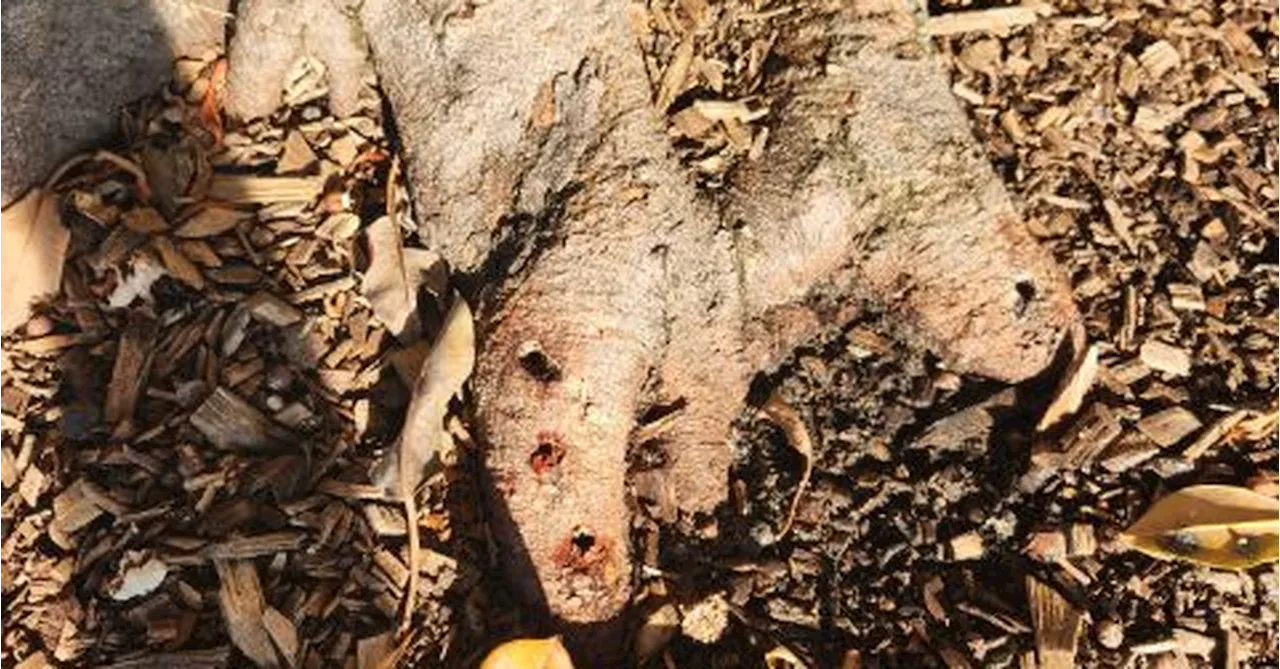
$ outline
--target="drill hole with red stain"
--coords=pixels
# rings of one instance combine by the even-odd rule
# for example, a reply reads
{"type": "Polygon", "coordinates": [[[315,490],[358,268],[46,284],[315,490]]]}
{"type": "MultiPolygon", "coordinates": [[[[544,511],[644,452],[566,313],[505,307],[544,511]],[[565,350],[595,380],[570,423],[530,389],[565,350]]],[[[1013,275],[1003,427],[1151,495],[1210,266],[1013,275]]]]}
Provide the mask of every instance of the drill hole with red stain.
{"type": "Polygon", "coordinates": [[[544,475],[559,465],[565,456],[565,450],[559,436],[550,432],[543,432],[538,435],[537,444],[531,452],[529,461],[531,469],[538,475],[544,475]]]}
{"type": "Polygon", "coordinates": [[[557,547],[553,556],[553,561],[559,568],[589,573],[597,572],[605,567],[611,551],[611,543],[607,538],[599,537],[587,527],[577,526],[557,547]]]}

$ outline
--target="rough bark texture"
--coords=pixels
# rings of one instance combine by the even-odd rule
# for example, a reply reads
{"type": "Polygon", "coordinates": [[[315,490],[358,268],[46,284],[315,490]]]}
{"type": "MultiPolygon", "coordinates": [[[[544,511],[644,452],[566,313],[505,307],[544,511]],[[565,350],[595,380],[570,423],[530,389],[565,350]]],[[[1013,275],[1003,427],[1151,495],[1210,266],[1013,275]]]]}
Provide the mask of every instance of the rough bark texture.
{"type": "Polygon", "coordinates": [[[532,602],[565,623],[590,626],[615,621],[629,598],[632,573],[624,474],[627,449],[639,417],[656,407],[673,414],[658,433],[682,512],[693,519],[725,501],[731,422],[743,405],[752,376],[777,364],[796,344],[849,320],[858,300],[876,300],[897,312],[902,335],[926,343],[954,370],[1016,383],[1047,365],[1064,330],[1076,317],[1064,279],[1022,229],[1016,212],[970,136],[927,43],[917,40],[910,6],[823,18],[848,29],[824,49],[825,73],[796,78],[765,158],[739,172],[718,208],[700,196],[672,158],[652,104],[640,55],[631,42],[624,5],[601,0],[544,3],[498,0],[478,6],[367,0],[360,13],[384,90],[392,102],[413,183],[421,238],[475,285],[488,285],[479,322],[481,342],[474,384],[495,528],[513,584],[532,602]]]}
{"type": "Polygon", "coordinates": [[[351,115],[360,105],[359,97],[365,75],[369,72],[365,39],[354,12],[338,0],[245,0],[240,3],[236,25],[237,36],[229,51],[228,84],[225,106],[229,113],[242,119],[251,119],[268,115],[280,107],[287,75],[298,59],[308,56],[318,59],[326,67],[330,107],[338,117],[351,115]]]}
{"type": "Polygon", "coordinates": [[[166,84],[175,55],[199,54],[222,44],[228,0],[130,0],[106,3],[71,0],[12,0],[3,4],[3,55],[6,84],[2,96],[4,152],[1,157],[0,199],[6,205],[31,186],[41,182],[61,162],[104,141],[115,130],[120,107],[166,84]]]}

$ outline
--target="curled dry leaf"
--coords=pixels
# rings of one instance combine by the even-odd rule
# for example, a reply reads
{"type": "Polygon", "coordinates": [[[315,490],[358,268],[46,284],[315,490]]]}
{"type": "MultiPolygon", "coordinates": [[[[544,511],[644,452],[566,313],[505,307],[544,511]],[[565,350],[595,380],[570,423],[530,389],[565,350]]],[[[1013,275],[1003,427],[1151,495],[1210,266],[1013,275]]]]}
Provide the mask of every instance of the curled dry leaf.
{"type": "Polygon", "coordinates": [[[804,461],[802,473],[790,505],[787,516],[777,535],[778,541],[789,532],[794,520],[799,501],[807,488],[813,470],[813,445],[804,421],[797,411],[775,392],[760,409],[765,416],[783,430],[789,444],[800,456],[804,461]]]}
{"type": "Polygon", "coordinates": [[[461,390],[463,383],[470,377],[475,361],[475,335],[471,309],[461,297],[455,297],[454,304],[446,317],[444,326],[422,365],[417,379],[401,436],[395,449],[374,468],[373,480],[390,492],[399,489],[398,474],[401,467],[408,476],[410,490],[415,489],[423,474],[423,468],[430,459],[448,446],[449,435],[443,427],[450,399],[461,390]]]}
{"type": "Polygon", "coordinates": [[[361,287],[375,314],[402,344],[412,344],[421,335],[421,325],[418,318],[418,290],[431,266],[438,260],[436,255],[423,249],[404,248],[401,230],[390,217],[385,216],[371,223],[365,231],[370,260],[361,287]]]}
{"type": "Polygon", "coordinates": [[[519,639],[502,644],[489,653],[480,665],[480,669],[573,669],[573,662],[558,636],[545,639],[519,639]]]}
{"type": "Polygon", "coordinates": [[[1121,540],[1134,549],[1157,558],[1186,560],[1205,566],[1227,569],[1242,569],[1276,561],[1280,550],[1280,500],[1245,488],[1222,485],[1199,485],[1180,490],[1159,500],[1136,522],[1121,535],[1121,540]]]}
{"type": "Polygon", "coordinates": [[[0,213],[0,228],[3,232],[3,261],[0,265],[0,288],[3,294],[0,312],[0,329],[7,332],[27,321],[31,314],[31,303],[38,297],[56,292],[60,289],[63,260],[70,238],[70,231],[62,224],[58,198],[40,189],[35,189],[0,213]]]}

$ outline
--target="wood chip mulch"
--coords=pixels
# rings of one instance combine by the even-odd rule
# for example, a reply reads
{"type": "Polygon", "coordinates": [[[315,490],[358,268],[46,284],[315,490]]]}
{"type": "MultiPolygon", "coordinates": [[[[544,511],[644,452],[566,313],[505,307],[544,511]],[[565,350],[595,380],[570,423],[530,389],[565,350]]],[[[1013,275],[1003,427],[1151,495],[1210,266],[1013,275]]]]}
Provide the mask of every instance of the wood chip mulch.
{"type": "MultiPolygon", "coordinates": [[[[3,379],[3,569],[5,665],[20,658],[24,669],[46,666],[170,667],[239,665],[241,653],[261,667],[385,667],[389,658],[438,657],[453,626],[444,593],[465,593],[477,576],[456,554],[444,470],[426,482],[419,520],[425,543],[420,592],[407,637],[396,636],[409,572],[405,518],[396,495],[368,484],[370,467],[399,431],[421,348],[390,336],[360,288],[370,255],[361,231],[386,216],[403,231],[408,222],[403,188],[377,109],[339,122],[327,114],[319,69],[303,62],[288,93],[289,106],[277,116],[225,134],[210,99],[221,61],[180,61],[171,88],[130,110],[125,148],[76,161],[59,180],[63,221],[73,231],[61,298],[45,306],[6,345],[3,379]]],[[[465,494],[465,483],[449,487],[451,495],[465,494]]]]}

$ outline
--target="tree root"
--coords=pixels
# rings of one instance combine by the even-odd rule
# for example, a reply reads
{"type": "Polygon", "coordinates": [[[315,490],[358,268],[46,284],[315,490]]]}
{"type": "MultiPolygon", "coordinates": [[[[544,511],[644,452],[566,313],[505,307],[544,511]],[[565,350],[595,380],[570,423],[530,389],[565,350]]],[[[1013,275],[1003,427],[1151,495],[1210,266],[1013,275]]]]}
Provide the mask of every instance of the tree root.
{"type": "MultiPolygon", "coordinates": [[[[911,7],[893,3],[868,15],[849,8],[819,19],[843,28],[791,85],[764,157],[734,173],[719,208],[700,196],[673,158],[654,109],[641,56],[631,43],[625,4],[595,0],[537,3],[497,0],[482,5],[365,0],[360,14],[384,91],[393,105],[414,190],[420,238],[484,291],[474,389],[497,539],[506,553],[509,577],[529,602],[567,623],[587,625],[615,620],[631,597],[630,527],[625,478],[627,449],[639,417],[657,405],[676,412],[647,435],[663,447],[681,511],[690,518],[708,514],[726,500],[731,420],[741,411],[752,376],[775,365],[799,343],[850,320],[858,300],[875,300],[895,315],[900,333],[932,349],[952,371],[1017,383],[1047,366],[1061,336],[1078,319],[1064,276],[1024,230],[1008,196],[972,138],[928,44],[917,37],[911,7]]],[[[237,47],[233,45],[230,87],[237,88],[237,47]]]]}

